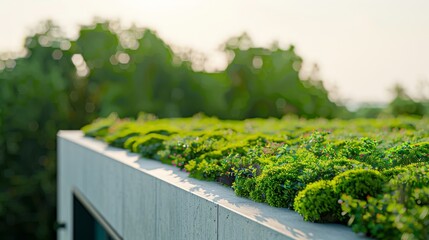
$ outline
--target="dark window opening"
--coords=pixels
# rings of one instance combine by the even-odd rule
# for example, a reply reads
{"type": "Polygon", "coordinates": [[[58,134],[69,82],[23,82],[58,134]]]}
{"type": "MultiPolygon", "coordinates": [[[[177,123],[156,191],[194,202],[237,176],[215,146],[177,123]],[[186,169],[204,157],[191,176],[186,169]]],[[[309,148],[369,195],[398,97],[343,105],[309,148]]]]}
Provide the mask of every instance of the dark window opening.
{"type": "Polygon", "coordinates": [[[116,233],[94,208],[89,203],[81,194],[75,191],[73,195],[73,240],[119,240],[121,239],[116,233]]]}

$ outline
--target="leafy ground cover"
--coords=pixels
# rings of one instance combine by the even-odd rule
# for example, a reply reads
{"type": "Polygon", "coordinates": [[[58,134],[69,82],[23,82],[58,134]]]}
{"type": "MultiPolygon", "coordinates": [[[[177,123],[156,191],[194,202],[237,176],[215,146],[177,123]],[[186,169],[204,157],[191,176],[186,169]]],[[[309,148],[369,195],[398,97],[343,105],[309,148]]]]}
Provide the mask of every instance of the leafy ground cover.
{"type": "Polygon", "coordinates": [[[159,119],[147,114],[141,114],[136,120],[120,119],[114,115],[96,121],[82,128],[85,135],[101,139],[113,146],[127,149],[142,156],[176,166],[194,178],[219,182],[232,188],[238,196],[244,197],[273,206],[294,209],[307,221],[344,223],[350,225],[353,230],[380,239],[429,239],[429,119],[398,118],[341,120],[306,120],[289,117],[281,119],[250,119],[242,121],[222,120],[200,116],[191,118],[159,119]]]}

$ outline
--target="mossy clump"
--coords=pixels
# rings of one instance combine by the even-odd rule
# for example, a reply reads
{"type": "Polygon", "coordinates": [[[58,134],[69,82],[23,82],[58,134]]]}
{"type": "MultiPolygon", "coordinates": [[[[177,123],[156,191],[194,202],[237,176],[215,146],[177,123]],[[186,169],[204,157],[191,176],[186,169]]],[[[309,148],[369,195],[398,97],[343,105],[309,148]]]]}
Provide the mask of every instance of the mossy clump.
{"type": "Polygon", "coordinates": [[[339,222],[344,218],[341,214],[341,206],[339,202],[339,196],[334,190],[332,182],[333,181],[322,180],[309,184],[304,190],[300,191],[295,199],[294,204],[294,208],[299,214],[303,216],[304,220],[314,222],[339,222]]]}
{"type": "Polygon", "coordinates": [[[257,196],[251,193],[251,198],[258,201],[263,199],[270,205],[276,207],[282,207],[293,208],[293,202],[295,197],[300,190],[304,189],[307,181],[311,183],[310,176],[316,177],[316,175],[309,173],[305,174],[306,178],[302,175],[306,170],[311,170],[316,164],[316,162],[293,162],[295,163],[290,163],[280,166],[275,166],[265,169],[261,175],[257,179],[255,191],[263,196],[257,196]]]}
{"type": "Polygon", "coordinates": [[[375,170],[359,169],[355,170],[350,170],[340,174],[333,179],[333,183],[334,191],[338,194],[346,194],[351,196],[354,198],[365,200],[369,196],[375,196],[380,193],[386,181],[385,177],[379,172],[375,170]]]}
{"type": "Polygon", "coordinates": [[[386,151],[387,152],[386,156],[391,166],[403,166],[408,165],[414,163],[429,163],[429,142],[423,142],[415,144],[411,144],[410,142],[405,142],[400,145],[394,147],[386,151]]]}
{"type": "Polygon", "coordinates": [[[250,193],[255,190],[256,184],[256,178],[236,178],[232,186],[234,191],[237,196],[245,197],[249,198],[250,197],[250,193]]]}

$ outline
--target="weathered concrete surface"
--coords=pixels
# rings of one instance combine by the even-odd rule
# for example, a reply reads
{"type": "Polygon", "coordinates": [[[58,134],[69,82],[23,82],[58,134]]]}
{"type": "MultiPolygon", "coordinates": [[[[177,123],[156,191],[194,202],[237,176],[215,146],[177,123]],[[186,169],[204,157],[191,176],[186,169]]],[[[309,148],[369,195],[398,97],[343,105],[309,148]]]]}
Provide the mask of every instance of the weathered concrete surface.
{"type": "Polygon", "coordinates": [[[215,239],[235,239],[363,239],[344,226],[332,224],[317,224],[304,222],[298,214],[290,210],[275,208],[235,196],[232,190],[213,182],[207,182],[189,178],[186,173],[180,171],[176,168],[155,161],[142,159],[136,154],[108,146],[104,143],[84,136],[80,131],[61,131],[58,135],[59,156],[58,173],[58,220],[67,223],[67,228],[58,232],[59,240],[72,239],[72,190],[76,189],[84,195],[123,239],[215,239]]]}

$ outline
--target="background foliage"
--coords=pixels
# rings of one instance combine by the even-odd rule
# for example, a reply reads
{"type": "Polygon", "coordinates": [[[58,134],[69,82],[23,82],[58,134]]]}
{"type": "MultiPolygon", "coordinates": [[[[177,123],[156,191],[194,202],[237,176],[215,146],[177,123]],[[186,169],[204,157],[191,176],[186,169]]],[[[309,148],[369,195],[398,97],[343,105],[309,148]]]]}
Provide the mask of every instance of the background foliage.
{"type": "MultiPolygon", "coordinates": [[[[341,117],[348,118],[354,115],[330,99],[327,91],[316,77],[302,78],[300,73],[303,60],[295,51],[293,46],[283,50],[274,44],[269,48],[255,47],[247,34],[232,38],[221,46],[229,58],[229,63],[225,70],[211,73],[203,71],[205,57],[189,49],[174,48],[168,45],[153,31],[133,26],[125,29],[115,22],[104,21],[81,27],[78,38],[74,40],[65,37],[58,26],[49,21],[42,24],[25,41],[25,54],[21,55],[6,53],[0,54],[0,236],[4,239],[55,239],[54,229],[56,198],[56,132],[61,129],[77,129],[99,116],[105,116],[114,111],[122,117],[134,116],[141,111],[153,113],[161,117],[187,117],[199,112],[228,119],[242,119],[252,117],[280,117],[286,114],[293,114],[308,118],[322,117],[327,118],[341,117]]],[[[421,115],[427,113],[427,104],[415,102],[405,95],[398,95],[388,108],[357,112],[356,116],[376,116],[387,113],[421,115]]]]}

